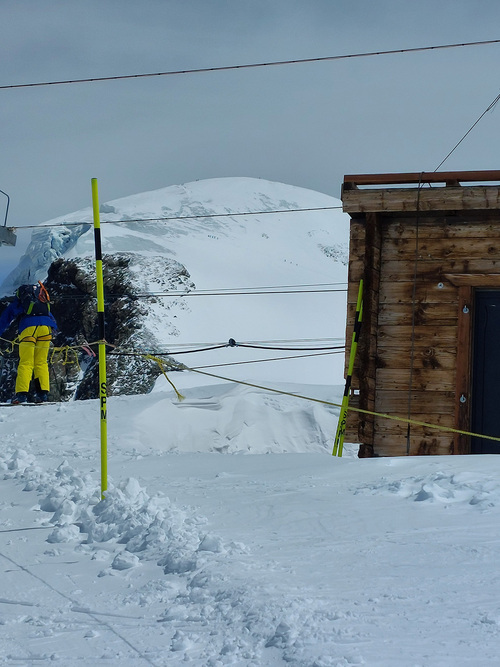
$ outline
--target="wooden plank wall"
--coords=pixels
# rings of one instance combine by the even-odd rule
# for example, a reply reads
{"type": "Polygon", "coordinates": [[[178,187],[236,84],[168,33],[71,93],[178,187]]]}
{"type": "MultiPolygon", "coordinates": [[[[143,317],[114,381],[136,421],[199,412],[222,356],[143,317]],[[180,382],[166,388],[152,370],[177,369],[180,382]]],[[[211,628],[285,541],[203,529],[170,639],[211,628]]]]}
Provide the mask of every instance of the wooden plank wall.
{"type": "MultiPolygon", "coordinates": [[[[460,318],[472,317],[470,312],[464,315],[458,287],[447,278],[447,274],[500,274],[500,217],[492,221],[490,212],[489,219],[481,221],[477,216],[425,217],[418,220],[418,253],[416,216],[408,216],[375,218],[374,214],[367,214],[365,219],[351,221],[347,339],[349,346],[359,278],[365,277],[365,301],[368,311],[361,333],[358,358],[353,379],[353,390],[360,390],[359,406],[374,411],[424,421],[454,428],[457,420],[457,360],[459,331],[471,331],[460,318]]],[[[407,424],[378,417],[371,419],[350,412],[346,440],[361,442],[360,455],[369,455],[371,447],[375,455],[392,456],[454,453],[454,434],[414,425],[410,426],[409,437],[407,424]]]]}
{"type": "Polygon", "coordinates": [[[447,211],[474,211],[483,210],[488,211],[500,209],[500,188],[495,185],[479,186],[475,185],[461,186],[456,187],[442,187],[422,188],[419,193],[418,188],[385,188],[369,189],[343,188],[342,195],[344,210],[350,213],[359,212],[393,212],[397,214],[404,211],[414,211],[418,210],[422,212],[447,211]]]}
{"type": "MultiPolygon", "coordinates": [[[[444,280],[443,258],[448,261],[450,249],[450,240],[437,235],[434,221],[419,222],[417,251],[416,220],[395,220],[385,222],[381,266],[380,307],[376,385],[376,411],[384,413],[453,427],[458,294],[456,287],[444,280]]],[[[449,454],[453,443],[452,435],[418,426],[408,424],[376,418],[377,453],[388,456],[411,454],[449,454]]]]}

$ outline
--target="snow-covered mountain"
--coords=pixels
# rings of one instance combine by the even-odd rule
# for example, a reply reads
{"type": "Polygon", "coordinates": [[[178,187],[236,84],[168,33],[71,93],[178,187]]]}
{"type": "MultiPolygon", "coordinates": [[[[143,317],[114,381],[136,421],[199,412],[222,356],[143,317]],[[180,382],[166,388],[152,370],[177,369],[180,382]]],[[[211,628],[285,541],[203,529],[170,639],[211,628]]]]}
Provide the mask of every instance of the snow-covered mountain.
{"type": "MultiPolygon", "coordinates": [[[[173,186],[100,204],[103,250],[108,262],[127,266],[120,275],[140,306],[140,322],[125,340],[107,340],[140,350],[177,352],[226,343],[229,339],[271,347],[315,347],[342,344],[344,337],[348,218],[338,208],[341,202],[327,195],[284,184],[249,178],[222,178],[173,186]],[[150,296],[168,292],[170,296],[150,296]],[[318,292],[327,289],[342,291],[318,292]]],[[[55,259],[73,262],[90,276],[94,249],[91,206],[45,223],[33,232],[27,251],[1,286],[2,294],[12,293],[19,284],[45,278],[55,259]]],[[[255,364],[250,367],[232,367],[230,372],[241,378],[326,384],[342,382],[343,357],[337,355],[255,364]]],[[[188,366],[230,363],[280,356],[295,356],[292,351],[225,349],[183,356],[181,360],[188,366]]],[[[116,275],[106,287],[110,297],[118,292],[116,275]]],[[[62,301],[53,308],[60,313],[69,302],[67,293],[62,301]]]]}

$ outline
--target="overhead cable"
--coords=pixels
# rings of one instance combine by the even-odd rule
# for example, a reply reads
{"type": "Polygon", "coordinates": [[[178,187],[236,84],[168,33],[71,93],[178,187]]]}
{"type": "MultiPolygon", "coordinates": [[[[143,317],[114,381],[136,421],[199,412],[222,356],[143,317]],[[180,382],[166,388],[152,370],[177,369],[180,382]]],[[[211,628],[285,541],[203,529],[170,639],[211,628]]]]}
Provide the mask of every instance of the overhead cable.
{"type": "Polygon", "coordinates": [[[219,364],[214,364],[202,366],[194,366],[191,370],[195,370],[228,366],[244,365],[248,364],[257,363],[271,362],[283,360],[298,359],[321,356],[340,354],[344,351],[339,350],[338,351],[334,351],[306,354],[285,356],[262,359],[241,361],[237,362],[230,362],[219,364]]]}
{"type": "MultiPolygon", "coordinates": [[[[213,213],[190,215],[182,215],[153,218],[141,218],[117,220],[100,220],[100,225],[109,224],[122,224],[137,223],[160,222],[186,220],[208,219],[215,218],[249,217],[274,214],[279,214],[336,210],[342,209],[343,205],[333,206],[313,207],[290,209],[283,209],[227,213],[213,213]]],[[[88,220],[84,221],[79,221],[52,223],[44,223],[36,225],[24,225],[15,227],[15,229],[34,229],[45,228],[68,227],[87,225],[92,225],[91,221],[88,220]]]]}
{"type": "MultiPolygon", "coordinates": [[[[176,297],[213,296],[241,296],[281,294],[302,294],[342,292],[346,292],[348,288],[322,288],[320,289],[296,289],[274,290],[237,291],[217,291],[209,292],[195,291],[179,293],[175,291],[168,292],[132,295],[125,295],[134,298],[176,297]]],[[[121,295],[116,295],[117,299],[121,295]]]]}
{"type": "Polygon", "coordinates": [[[444,44],[421,47],[366,52],[300,59],[293,59],[277,61],[270,61],[246,64],[164,71],[160,72],[85,78],[61,80],[16,84],[0,85],[0,90],[49,86],[121,80],[192,74],[238,70],[319,62],[325,62],[348,59],[430,51],[464,47],[489,45],[500,43],[500,39],[460,43],[444,44]]]}
{"type": "Polygon", "coordinates": [[[267,346],[241,343],[237,342],[232,338],[230,338],[227,345],[230,347],[237,347],[257,349],[274,350],[288,351],[300,349],[306,351],[315,351],[332,350],[345,349],[345,345],[341,346],[329,347],[311,347],[307,348],[303,347],[299,348],[295,347],[289,347],[267,346]]]}
{"type": "MultiPolygon", "coordinates": [[[[331,344],[343,343],[345,348],[345,338],[334,338],[331,337],[327,338],[276,339],[272,340],[254,340],[246,341],[247,344],[262,347],[267,346],[290,345],[294,345],[294,350],[308,349],[304,347],[296,347],[302,344],[316,345],[320,343],[331,344]]],[[[168,354],[176,354],[176,352],[171,352],[173,346],[176,349],[195,348],[193,349],[204,348],[224,348],[229,346],[227,342],[211,342],[171,343],[170,346],[166,343],[163,345],[169,349],[168,354]]]]}
{"type": "MultiPolygon", "coordinates": [[[[159,298],[209,297],[220,296],[244,296],[267,295],[300,294],[310,294],[333,293],[347,292],[347,288],[330,288],[304,289],[299,287],[299,289],[292,288],[288,289],[268,288],[229,289],[217,291],[201,290],[181,292],[175,290],[162,292],[140,293],[135,294],[125,293],[120,294],[112,293],[105,293],[105,301],[108,302],[112,300],[126,299],[133,300],[159,298]]],[[[78,300],[83,300],[96,297],[94,295],[86,294],[74,294],[72,295],[63,295],[57,296],[57,301],[78,300]]]]}
{"type": "Polygon", "coordinates": [[[493,109],[500,99],[500,93],[495,98],[483,112],[452,149],[446,156],[439,164],[433,172],[437,172],[440,168],[447,160],[452,154],[471,132],[475,127],[487,113],[493,109]]]}
{"type": "MultiPolygon", "coordinates": [[[[188,354],[209,351],[231,347],[236,347],[276,351],[321,351],[344,350],[346,345],[334,346],[311,347],[283,346],[273,346],[255,345],[242,343],[238,343],[231,337],[227,343],[210,346],[196,349],[160,352],[154,352],[148,353],[157,356],[174,356],[182,354],[188,354]]],[[[109,354],[115,356],[137,356],[139,353],[135,351],[126,352],[114,351],[110,351],[109,354]]]]}

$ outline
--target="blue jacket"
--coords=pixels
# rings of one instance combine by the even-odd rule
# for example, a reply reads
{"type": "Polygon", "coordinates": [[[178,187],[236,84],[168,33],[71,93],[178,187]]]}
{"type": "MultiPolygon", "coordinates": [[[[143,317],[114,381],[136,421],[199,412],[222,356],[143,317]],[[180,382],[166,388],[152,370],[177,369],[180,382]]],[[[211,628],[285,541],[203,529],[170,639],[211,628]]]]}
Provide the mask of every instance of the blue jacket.
{"type": "Polygon", "coordinates": [[[7,307],[0,317],[0,337],[15,318],[22,316],[18,324],[18,331],[21,332],[26,328],[32,326],[48,326],[57,331],[57,324],[55,319],[51,313],[47,315],[26,315],[23,307],[17,296],[12,303],[7,307]]]}

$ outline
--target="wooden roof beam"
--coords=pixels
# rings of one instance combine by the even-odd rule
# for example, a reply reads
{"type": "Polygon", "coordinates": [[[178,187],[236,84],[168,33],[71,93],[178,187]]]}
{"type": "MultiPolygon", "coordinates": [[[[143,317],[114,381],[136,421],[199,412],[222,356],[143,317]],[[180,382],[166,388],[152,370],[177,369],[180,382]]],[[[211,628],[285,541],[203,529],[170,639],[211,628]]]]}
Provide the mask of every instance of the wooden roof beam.
{"type": "Polygon", "coordinates": [[[344,180],[343,189],[347,190],[357,188],[358,186],[379,185],[395,185],[429,183],[444,183],[448,186],[456,186],[463,182],[485,182],[500,181],[500,170],[484,170],[480,171],[467,171],[433,172],[395,173],[345,175],[344,180]]]}

